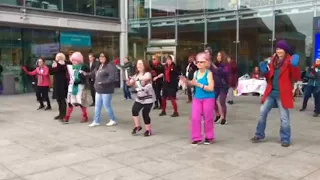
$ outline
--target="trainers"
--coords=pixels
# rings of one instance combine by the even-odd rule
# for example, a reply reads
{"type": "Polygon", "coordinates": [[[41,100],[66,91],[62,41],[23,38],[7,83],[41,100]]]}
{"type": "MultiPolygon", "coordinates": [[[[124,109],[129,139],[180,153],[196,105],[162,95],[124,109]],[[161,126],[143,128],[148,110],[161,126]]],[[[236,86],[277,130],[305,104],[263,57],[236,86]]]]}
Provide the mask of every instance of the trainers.
{"type": "Polygon", "coordinates": [[[145,137],[151,136],[151,130],[146,130],[144,134],[145,137]]]}
{"type": "Polygon", "coordinates": [[[161,116],[165,116],[167,114],[165,113],[167,112],[163,111],[158,115],[161,116]]]}
{"type": "Polygon", "coordinates": [[[190,144],[193,145],[195,145],[196,146],[201,144],[201,141],[194,141],[190,144]]]}
{"type": "Polygon", "coordinates": [[[306,108],[302,108],[298,111],[302,112],[305,111],[306,108]]]}
{"type": "Polygon", "coordinates": [[[222,119],[220,123],[222,125],[226,125],[227,123],[226,119],[222,119]]]}
{"type": "Polygon", "coordinates": [[[97,123],[93,121],[89,126],[89,127],[93,127],[100,126],[100,123],[97,123]]]}
{"type": "Polygon", "coordinates": [[[178,117],[179,115],[179,113],[178,112],[174,112],[171,116],[172,117],[178,117]]]}
{"type": "Polygon", "coordinates": [[[62,119],[60,115],[56,116],[55,115],[54,120],[62,119]]]}
{"type": "Polygon", "coordinates": [[[290,143],[284,142],[282,142],[281,145],[283,147],[289,147],[290,145],[290,143]]]}
{"type": "Polygon", "coordinates": [[[252,139],[251,137],[251,142],[253,143],[257,143],[261,141],[262,140],[264,139],[256,136],[255,135],[252,139]]]}
{"type": "Polygon", "coordinates": [[[228,101],[227,103],[231,105],[235,104],[234,103],[233,101],[228,101]]]}
{"type": "Polygon", "coordinates": [[[208,145],[212,144],[213,140],[211,139],[205,139],[204,144],[204,145],[208,145]]]}
{"type": "Polygon", "coordinates": [[[111,120],[110,119],[109,123],[106,124],[106,126],[114,126],[118,124],[114,121],[112,120],[111,120]]]}
{"type": "Polygon", "coordinates": [[[139,126],[137,127],[136,127],[133,129],[131,134],[134,135],[138,132],[142,130],[142,128],[143,127],[139,126]]]}
{"type": "Polygon", "coordinates": [[[214,121],[217,125],[220,121],[220,116],[216,116],[215,121],[214,121]]]}

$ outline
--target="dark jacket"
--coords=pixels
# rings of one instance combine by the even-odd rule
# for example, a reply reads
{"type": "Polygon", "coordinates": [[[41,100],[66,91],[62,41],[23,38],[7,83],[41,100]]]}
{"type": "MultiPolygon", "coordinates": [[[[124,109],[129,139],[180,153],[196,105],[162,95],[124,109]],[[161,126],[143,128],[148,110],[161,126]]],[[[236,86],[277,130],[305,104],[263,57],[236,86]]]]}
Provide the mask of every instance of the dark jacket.
{"type": "MultiPolygon", "coordinates": [[[[152,71],[151,70],[152,78],[153,78],[159,75],[159,74],[163,74],[164,72],[164,66],[160,63],[157,65],[155,65],[151,63],[151,67],[152,71]]],[[[156,84],[161,84],[163,82],[163,78],[159,78],[154,82],[152,83],[156,84]]]]}
{"type": "Polygon", "coordinates": [[[308,68],[308,70],[305,75],[308,79],[308,83],[307,84],[311,86],[317,86],[319,89],[320,85],[320,70],[319,66],[318,68],[316,67],[312,67],[314,68],[308,68]]]}
{"type": "MultiPolygon", "coordinates": [[[[100,63],[96,61],[94,61],[91,66],[90,68],[90,61],[87,65],[89,69],[90,74],[91,72],[96,71],[94,70],[98,67],[100,63]]],[[[89,83],[94,84],[95,79],[94,75],[93,77],[89,77],[89,79],[88,77],[89,83]]]]}
{"type": "Polygon", "coordinates": [[[96,68],[94,72],[90,73],[90,76],[95,76],[95,80],[94,87],[97,93],[102,94],[109,94],[114,93],[114,89],[115,89],[117,78],[117,74],[115,73],[118,73],[116,66],[112,63],[114,62],[109,62],[109,63],[101,65],[96,68]]]}
{"type": "Polygon", "coordinates": [[[214,84],[215,87],[223,88],[227,88],[229,87],[228,83],[229,73],[230,72],[228,63],[220,63],[216,62],[215,65],[218,68],[216,69],[212,67],[214,66],[211,66],[210,70],[211,70],[213,74],[214,84]]]}
{"type": "Polygon", "coordinates": [[[58,99],[64,99],[67,97],[68,85],[69,80],[67,74],[67,68],[66,64],[62,65],[59,63],[57,63],[57,67],[51,67],[50,71],[53,73],[53,98],[58,99]]]}
{"type": "Polygon", "coordinates": [[[120,64],[116,66],[123,71],[123,80],[127,80],[126,74],[126,72],[128,76],[133,76],[134,72],[133,71],[133,67],[132,62],[128,62],[123,65],[120,64]]]}
{"type": "Polygon", "coordinates": [[[229,64],[230,71],[229,76],[229,86],[233,88],[236,88],[238,83],[238,70],[236,62],[232,61],[229,64]]]}
{"type": "Polygon", "coordinates": [[[163,78],[164,80],[164,84],[163,88],[165,89],[166,88],[174,89],[178,90],[179,77],[179,73],[178,69],[174,63],[173,62],[171,68],[167,65],[164,66],[164,74],[163,78]],[[169,74],[170,80],[167,79],[166,74],[166,69],[167,71],[169,67],[170,72],[169,74]]]}
{"type": "Polygon", "coordinates": [[[194,76],[194,74],[198,69],[196,65],[192,62],[188,64],[186,68],[186,76],[188,77],[185,77],[189,80],[192,80],[194,76]],[[189,69],[188,67],[189,65],[189,69]]]}

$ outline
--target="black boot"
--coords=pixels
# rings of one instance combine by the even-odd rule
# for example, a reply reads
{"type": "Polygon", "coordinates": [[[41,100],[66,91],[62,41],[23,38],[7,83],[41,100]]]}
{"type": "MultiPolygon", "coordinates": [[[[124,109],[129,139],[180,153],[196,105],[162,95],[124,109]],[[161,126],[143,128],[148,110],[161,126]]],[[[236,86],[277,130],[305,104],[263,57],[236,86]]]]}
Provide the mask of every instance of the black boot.
{"type": "Polygon", "coordinates": [[[154,105],[153,110],[154,108],[154,110],[159,108],[158,103],[159,102],[155,102],[154,105]]]}

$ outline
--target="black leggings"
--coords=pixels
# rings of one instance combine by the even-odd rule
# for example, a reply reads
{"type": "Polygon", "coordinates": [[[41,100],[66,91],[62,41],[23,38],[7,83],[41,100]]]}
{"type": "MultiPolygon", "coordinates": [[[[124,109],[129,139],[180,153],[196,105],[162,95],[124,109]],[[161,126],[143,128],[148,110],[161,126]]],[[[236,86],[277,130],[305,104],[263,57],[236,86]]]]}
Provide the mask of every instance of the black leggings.
{"type": "Polygon", "coordinates": [[[36,95],[37,99],[42,107],[43,105],[44,107],[43,101],[46,101],[47,102],[47,106],[50,107],[51,107],[50,101],[48,93],[49,93],[49,87],[47,86],[37,86],[36,95]]]}
{"type": "Polygon", "coordinates": [[[142,115],[145,125],[149,125],[151,122],[150,116],[149,116],[151,109],[153,105],[153,103],[147,104],[142,104],[138,102],[134,102],[132,109],[132,116],[139,116],[139,112],[140,112],[142,108],[142,115]]]}
{"type": "Polygon", "coordinates": [[[64,117],[66,116],[66,107],[67,109],[66,99],[64,98],[60,99],[60,98],[55,99],[57,100],[57,102],[59,110],[59,116],[64,117]]]}

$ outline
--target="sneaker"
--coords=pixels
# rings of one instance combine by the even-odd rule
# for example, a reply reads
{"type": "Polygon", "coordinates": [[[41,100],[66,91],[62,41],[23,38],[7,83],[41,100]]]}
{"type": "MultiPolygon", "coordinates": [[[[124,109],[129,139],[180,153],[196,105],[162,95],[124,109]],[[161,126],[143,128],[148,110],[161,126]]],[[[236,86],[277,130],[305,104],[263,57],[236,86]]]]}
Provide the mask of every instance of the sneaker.
{"type": "Polygon", "coordinates": [[[94,107],[95,105],[95,103],[93,103],[89,105],[91,106],[89,107],[94,107]]]}
{"type": "Polygon", "coordinates": [[[136,127],[133,129],[131,134],[134,135],[138,132],[142,130],[142,128],[143,127],[139,126],[137,127],[136,127]]]}
{"type": "Polygon", "coordinates": [[[302,112],[305,111],[306,108],[302,108],[298,111],[302,112]]]}
{"type": "Polygon", "coordinates": [[[93,121],[89,126],[89,127],[93,127],[100,126],[100,123],[97,123],[93,121]]]}
{"type": "Polygon", "coordinates": [[[106,126],[114,126],[118,124],[114,121],[112,120],[111,120],[110,119],[109,123],[106,124],[106,126]]]}
{"type": "Polygon", "coordinates": [[[217,124],[220,123],[220,116],[216,116],[215,121],[213,121],[217,124]]]}
{"type": "Polygon", "coordinates": [[[283,147],[289,147],[290,145],[290,143],[284,142],[282,142],[281,145],[283,147]]]}
{"type": "Polygon", "coordinates": [[[233,101],[228,101],[227,103],[231,105],[235,104],[234,103],[233,101]]]}
{"type": "Polygon", "coordinates": [[[195,145],[196,146],[201,144],[201,141],[194,141],[190,144],[193,145],[195,145]]]}
{"type": "Polygon", "coordinates": [[[227,123],[226,119],[222,119],[220,123],[222,125],[226,125],[227,123]]]}
{"type": "Polygon", "coordinates": [[[255,136],[252,138],[251,137],[251,142],[254,143],[262,142],[260,141],[264,139],[259,137],[255,136]]]}
{"type": "Polygon", "coordinates": [[[205,139],[204,144],[204,145],[208,145],[212,144],[213,140],[211,139],[205,139]]]}
{"type": "Polygon", "coordinates": [[[53,109],[49,106],[48,106],[43,110],[48,111],[46,110],[51,110],[53,109]]]}
{"type": "Polygon", "coordinates": [[[179,113],[178,112],[174,112],[171,116],[172,117],[179,117],[179,113]]]}
{"type": "Polygon", "coordinates": [[[145,138],[146,137],[153,135],[151,134],[151,130],[146,130],[144,134],[145,138]]]}
{"type": "Polygon", "coordinates": [[[56,116],[55,115],[54,120],[57,120],[62,119],[60,115],[56,116]]]}
{"type": "Polygon", "coordinates": [[[158,115],[161,116],[165,116],[167,114],[165,113],[167,112],[163,111],[158,115]]]}

